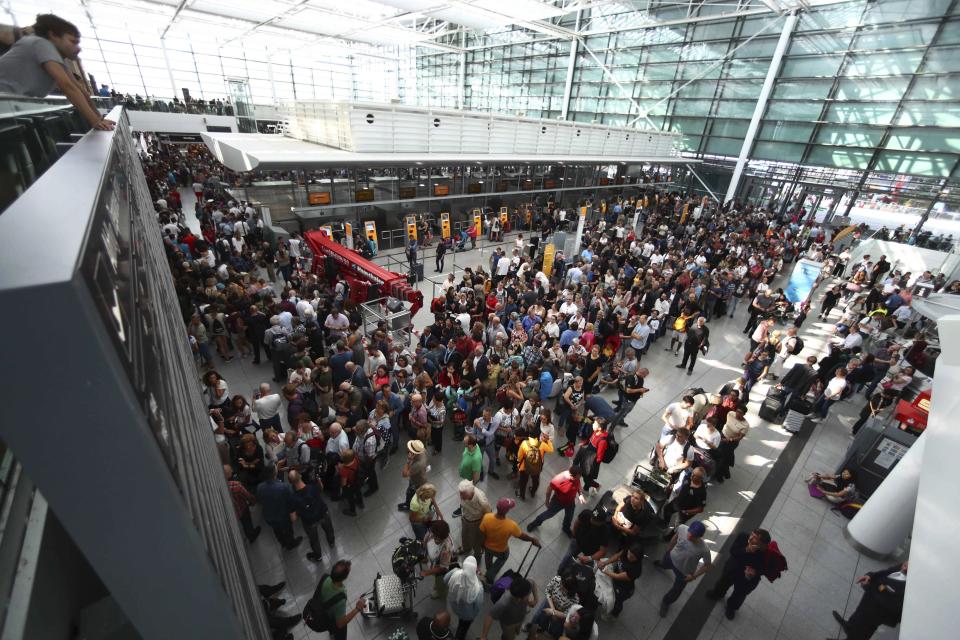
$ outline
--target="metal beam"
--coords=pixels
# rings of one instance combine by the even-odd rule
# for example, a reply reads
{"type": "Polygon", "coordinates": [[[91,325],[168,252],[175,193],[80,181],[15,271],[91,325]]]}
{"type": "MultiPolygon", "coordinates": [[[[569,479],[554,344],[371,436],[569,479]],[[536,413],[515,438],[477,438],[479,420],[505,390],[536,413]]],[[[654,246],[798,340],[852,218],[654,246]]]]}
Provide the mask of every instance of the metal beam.
{"type": "Polygon", "coordinates": [[[717,197],[715,194],[700,177],[690,164],[685,165],[691,173],[696,179],[704,188],[709,194],[714,201],[721,205],[723,204],[717,197]]]}
{"type": "Polygon", "coordinates": [[[782,61],[791,40],[792,34],[799,17],[797,11],[792,11],[787,15],[763,84],[739,154],[735,168],[728,187],[724,202],[731,200],[735,194],[742,176],[766,107],[775,80],[779,74],[782,61]]]}
{"type": "MultiPolygon", "coordinates": [[[[562,101],[561,115],[561,119],[566,120],[568,116],[570,102],[572,94],[572,86],[576,68],[576,60],[578,51],[579,39],[573,39],[570,44],[570,51],[568,61],[568,65],[562,101]]],[[[582,16],[582,12],[578,10],[575,20],[575,29],[579,31],[582,16]]]]}
{"type": "Polygon", "coordinates": [[[162,31],[160,36],[161,40],[163,39],[170,28],[174,23],[177,18],[189,0],[181,0],[170,19],[168,23],[162,31]]]}

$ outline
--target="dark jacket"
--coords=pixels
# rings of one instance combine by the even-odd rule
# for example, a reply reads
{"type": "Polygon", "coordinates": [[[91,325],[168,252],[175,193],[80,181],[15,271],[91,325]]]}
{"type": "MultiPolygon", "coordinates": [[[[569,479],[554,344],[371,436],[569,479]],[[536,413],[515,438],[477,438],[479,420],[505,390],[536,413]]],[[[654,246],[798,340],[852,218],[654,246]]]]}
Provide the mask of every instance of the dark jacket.
{"type": "Polygon", "coordinates": [[[817,371],[810,364],[803,362],[794,365],[781,380],[781,384],[786,387],[801,395],[806,395],[812,385],[817,378],[817,371]]]}
{"type": "Polygon", "coordinates": [[[881,571],[868,573],[871,582],[865,587],[864,598],[869,598],[885,612],[882,623],[891,626],[896,626],[901,622],[906,583],[905,581],[893,580],[888,576],[901,570],[900,564],[881,571]]]}

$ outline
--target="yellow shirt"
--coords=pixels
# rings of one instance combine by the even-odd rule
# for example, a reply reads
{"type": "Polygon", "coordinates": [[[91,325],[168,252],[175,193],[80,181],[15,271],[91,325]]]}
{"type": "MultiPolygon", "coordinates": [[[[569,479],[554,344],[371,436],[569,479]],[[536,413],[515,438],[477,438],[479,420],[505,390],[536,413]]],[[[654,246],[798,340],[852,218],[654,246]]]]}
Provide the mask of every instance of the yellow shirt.
{"type": "Polygon", "coordinates": [[[518,524],[514,521],[508,518],[499,519],[492,513],[487,513],[482,519],[479,527],[484,536],[484,546],[491,551],[501,553],[507,551],[509,546],[509,539],[512,537],[520,537],[522,532],[518,524]]]}

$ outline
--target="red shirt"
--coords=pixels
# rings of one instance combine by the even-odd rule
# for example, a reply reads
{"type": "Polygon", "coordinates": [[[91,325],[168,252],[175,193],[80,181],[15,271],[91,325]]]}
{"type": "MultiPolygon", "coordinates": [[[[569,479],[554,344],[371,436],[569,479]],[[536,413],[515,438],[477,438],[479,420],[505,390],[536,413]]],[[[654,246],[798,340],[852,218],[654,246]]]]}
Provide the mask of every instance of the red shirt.
{"type": "Polygon", "coordinates": [[[550,485],[553,490],[558,503],[562,506],[567,506],[573,504],[581,488],[581,483],[579,478],[574,478],[567,470],[556,475],[551,481],[550,485]]]}

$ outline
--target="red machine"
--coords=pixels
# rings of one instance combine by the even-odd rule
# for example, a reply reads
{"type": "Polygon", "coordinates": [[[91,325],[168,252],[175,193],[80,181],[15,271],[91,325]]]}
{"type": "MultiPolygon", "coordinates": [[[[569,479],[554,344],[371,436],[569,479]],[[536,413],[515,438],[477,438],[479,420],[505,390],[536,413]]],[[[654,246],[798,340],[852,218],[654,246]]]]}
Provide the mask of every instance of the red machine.
{"type": "Polygon", "coordinates": [[[327,237],[321,231],[308,231],[303,235],[314,255],[313,272],[319,276],[334,280],[339,277],[345,278],[349,285],[349,300],[358,303],[366,302],[371,298],[369,288],[374,288],[382,296],[387,296],[412,303],[410,312],[412,318],[423,305],[423,296],[421,292],[412,288],[408,283],[405,275],[389,271],[363,257],[357,252],[347,248],[327,237]],[[338,265],[335,273],[327,273],[328,258],[338,265]]]}

